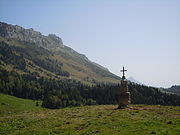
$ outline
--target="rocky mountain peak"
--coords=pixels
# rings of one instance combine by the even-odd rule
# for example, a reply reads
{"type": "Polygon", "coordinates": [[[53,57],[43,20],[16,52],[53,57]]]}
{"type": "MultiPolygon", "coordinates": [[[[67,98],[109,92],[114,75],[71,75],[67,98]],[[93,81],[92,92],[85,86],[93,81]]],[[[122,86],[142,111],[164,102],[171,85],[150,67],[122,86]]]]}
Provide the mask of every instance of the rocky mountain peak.
{"type": "Polygon", "coordinates": [[[23,41],[34,43],[44,48],[49,49],[55,48],[62,47],[64,46],[61,38],[60,38],[54,34],[51,34],[47,36],[42,35],[41,33],[34,30],[32,28],[28,29],[24,29],[23,27],[16,25],[11,25],[6,23],[0,22],[0,37],[12,39],[17,39],[23,41]]]}
{"type": "Polygon", "coordinates": [[[54,34],[50,34],[47,36],[56,42],[60,44],[63,44],[62,39],[54,34]]]}

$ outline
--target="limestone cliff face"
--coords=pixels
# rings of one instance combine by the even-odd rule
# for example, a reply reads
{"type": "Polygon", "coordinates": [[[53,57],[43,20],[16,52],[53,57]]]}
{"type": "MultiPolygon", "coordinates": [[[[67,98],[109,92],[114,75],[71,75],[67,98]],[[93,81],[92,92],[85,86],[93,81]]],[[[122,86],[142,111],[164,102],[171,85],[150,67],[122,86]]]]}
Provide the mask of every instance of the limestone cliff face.
{"type": "Polygon", "coordinates": [[[67,46],[64,45],[62,39],[54,34],[50,34],[47,36],[42,35],[41,33],[36,31],[31,28],[30,29],[26,29],[22,27],[17,25],[13,25],[2,22],[0,22],[0,37],[2,37],[8,39],[14,39],[28,42],[33,43],[34,43],[38,46],[40,46],[46,49],[56,51],[60,50],[65,52],[66,51],[70,52],[70,53],[75,55],[85,60],[89,60],[88,59],[86,56],[75,51],[71,48],[67,46]]]}
{"type": "Polygon", "coordinates": [[[35,31],[31,28],[32,29],[25,29],[17,25],[12,25],[1,22],[0,23],[0,37],[13,39],[17,39],[23,41],[25,41],[37,44],[38,46],[42,46],[44,48],[51,49],[55,48],[64,47],[62,40],[62,39],[53,34],[50,34],[47,36],[42,35],[40,32],[35,31]]]}

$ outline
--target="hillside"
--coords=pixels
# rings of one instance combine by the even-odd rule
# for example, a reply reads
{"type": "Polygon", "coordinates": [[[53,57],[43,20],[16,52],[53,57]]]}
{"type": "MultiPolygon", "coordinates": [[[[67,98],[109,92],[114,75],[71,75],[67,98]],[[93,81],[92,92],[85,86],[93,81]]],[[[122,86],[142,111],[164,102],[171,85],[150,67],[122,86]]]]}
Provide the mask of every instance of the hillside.
{"type": "Polygon", "coordinates": [[[31,111],[31,112],[35,111],[42,110],[45,108],[40,107],[41,103],[41,101],[35,101],[27,99],[18,98],[13,96],[2,94],[0,94],[0,117],[9,115],[21,113],[31,111]],[[38,103],[38,107],[37,105],[38,103]]]}
{"type": "Polygon", "coordinates": [[[165,91],[170,92],[175,94],[180,95],[180,85],[176,85],[172,86],[170,88],[166,89],[165,90],[165,91]]]}
{"type": "Polygon", "coordinates": [[[5,69],[10,71],[15,70],[21,74],[37,74],[37,76],[41,76],[54,78],[58,79],[67,78],[78,80],[82,82],[87,84],[104,83],[118,83],[121,78],[109,72],[107,69],[100,65],[90,61],[86,56],[77,52],[69,47],[64,45],[62,39],[53,34],[50,34],[47,36],[42,35],[40,32],[35,31],[32,29],[25,29],[21,27],[16,25],[12,25],[0,22],[0,51],[1,49],[0,56],[0,66],[5,69]]]}
{"type": "Polygon", "coordinates": [[[44,109],[35,106],[35,102],[31,100],[26,100],[10,96],[0,94],[0,107],[1,111],[0,122],[0,135],[8,134],[15,135],[17,134],[22,135],[27,134],[25,135],[36,134],[41,135],[45,134],[62,135],[88,135],[92,134],[103,135],[110,135],[108,134],[117,135],[121,134],[126,135],[141,135],[154,134],[161,135],[159,134],[172,135],[178,135],[180,131],[179,132],[180,118],[180,107],[164,106],[137,105],[130,105],[128,109],[118,110],[116,105],[101,105],[91,106],[75,107],[60,109],[56,110],[44,109]],[[23,105],[26,104],[26,107],[23,105]]]}

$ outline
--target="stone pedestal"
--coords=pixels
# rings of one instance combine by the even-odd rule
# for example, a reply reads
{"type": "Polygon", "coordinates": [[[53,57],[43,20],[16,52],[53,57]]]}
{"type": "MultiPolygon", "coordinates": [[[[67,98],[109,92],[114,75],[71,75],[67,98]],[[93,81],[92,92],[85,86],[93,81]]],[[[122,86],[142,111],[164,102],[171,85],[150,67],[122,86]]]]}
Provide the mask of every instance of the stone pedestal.
{"type": "Polygon", "coordinates": [[[129,103],[130,105],[130,92],[128,92],[128,86],[127,82],[128,84],[127,80],[121,80],[121,82],[120,91],[118,95],[119,95],[118,98],[118,104],[119,106],[117,107],[122,109],[127,107],[128,105],[129,103]]]}

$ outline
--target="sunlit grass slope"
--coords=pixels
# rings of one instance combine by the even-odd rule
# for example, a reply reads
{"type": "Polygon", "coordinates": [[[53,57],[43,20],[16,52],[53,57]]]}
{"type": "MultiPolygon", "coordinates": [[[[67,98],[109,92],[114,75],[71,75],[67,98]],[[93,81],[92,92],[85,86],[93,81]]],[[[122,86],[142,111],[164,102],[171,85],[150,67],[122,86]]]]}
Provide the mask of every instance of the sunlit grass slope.
{"type": "Polygon", "coordinates": [[[100,135],[146,135],[150,134],[165,135],[179,135],[180,131],[180,107],[164,106],[131,105],[129,108],[121,110],[116,110],[117,106],[113,105],[107,105],[87,106],[67,108],[55,110],[43,109],[40,107],[36,107],[35,102],[31,100],[20,99],[10,96],[4,95],[0,95],[0,107],[1,111],[0,124],[0,134],[4,135],[8,134],[15,135],[59,135],[89,135],[93,134],[100,135]],[[7,113],[12,112],[14,113],[7,113]]]}
{"type": "Polygon", "coordinates": [[[15,114],[31,111],[36,111],[44,109],[45,108],[40,107],[41,101],[35,101],[26,99],[19,98],[12,96],[8,95],[0,94],[0,116],[4,116],[8,115],[9,116],[15,114]],[[39,106],[36,106],[37,102],[39,106]]]}

